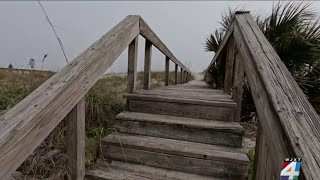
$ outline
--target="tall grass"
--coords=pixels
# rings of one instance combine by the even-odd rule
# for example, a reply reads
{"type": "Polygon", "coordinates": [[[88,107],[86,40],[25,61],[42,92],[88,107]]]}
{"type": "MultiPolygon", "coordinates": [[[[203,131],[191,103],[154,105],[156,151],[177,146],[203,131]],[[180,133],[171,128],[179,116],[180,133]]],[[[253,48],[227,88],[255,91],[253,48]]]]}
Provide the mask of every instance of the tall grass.
{"type": "MultiPolygon", "coordinates": [[[[127,83],[127,79],[126,75],[114,75],[110,76],[105,76],[96,83],[89,91],[86,95],[86,166],[93,164],[100,154],[100,143],[101,139],[111,132],[113,131],[113,125],[116,115],[125,109],[126,100],[122,96],[126,91],[127,83]]],[[[34,152],[18,169],[22,174],[39,179],[63,179],[68,176],[67,171],[66,142],[65,144],[66,134],[66,130],[65,121],[63,120],[34,152]]],[[[23,75],[0,72],[0,112],[9,110],[49,78],[49,76],[42,76],[38,74],[33,74],[23,75]]],[[[163,86],[165,77],[164,72],[152,72],[151,77],[151,88],[163,86]]],[[[137,79],[138,82],[137,89],[143,89],[143,72],[139,72],[137,79]]],[[[169,72],[169,84],[174,84],[174,72],[169,72]]]]}

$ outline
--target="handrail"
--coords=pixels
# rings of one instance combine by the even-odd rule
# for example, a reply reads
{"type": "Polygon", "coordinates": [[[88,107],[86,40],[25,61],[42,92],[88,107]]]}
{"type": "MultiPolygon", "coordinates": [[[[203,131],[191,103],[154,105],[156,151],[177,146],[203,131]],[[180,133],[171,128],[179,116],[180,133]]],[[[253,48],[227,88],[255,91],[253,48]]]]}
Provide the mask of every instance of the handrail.
{"type": "MultiPolygon", "coordinates": [[[[255,179],[279,179],[282,164],[286,158],[290,158],[295,157],[302,158],[301,173],[298,179],[318,179],[320,174],[320,118],[288,70],[251,16],[248,12],[237,12],[234,20],[232,36],[236,45],[235,57],[226,59],[227,63],[231,60],[237,65],[231,69],[226,69],[226,76],[228,71],[236,72],[237,68],[243,66],[258,114],[259,118],[258,137],[257,136],[255,163],[255,179]]],[[[226,52],[231,50],[225,44],[220,48],[226,48],[226,52]]],[[[242,75],[238,73],[233,75],[234,78],[242,75]]]]}
{"type": "Polygon", "coordinates": [[[151,29],[145,22],[141,17],[140,22],[140,34],[147,39],[164,54],[175,63],[177,64],[189,73],[191,73],[191,71],[186,68],[173,54],[165,45],[160,39],[151,29]]]}
{"type": "MultiPolygon", "coordinates": [[[[41,143],[64,118],[69,114],[68,118],[75,119],[72,123],[77,123],[77,119],[85,119],[79,116],[83,115],[83,98],[88,91],[128,46],[130,44],[129,50],[130,55],[129,60],[135,59],[137,51],[130,51],[133,48],[138,49],[132,42],[137,42],[137,36],[141,33],[170,58],[174,62],[180,66],[183,71],[191,73],[181,62],[177,60],[158,37],[153,32],[140,16],[130,15],[125,18],[108,32],[57,73],[39,87],[19,103],[0,118],[0,179],[7,179],[21,164],[41,143]],[[146,35],[148,31],[150,34],[146,35]]],[[[136,71],[128,72],[132,77],[136,77],[136,71]]],[[[78,126],[83,129],[76,133],[84,132],[83,127],[78,126]]]]}

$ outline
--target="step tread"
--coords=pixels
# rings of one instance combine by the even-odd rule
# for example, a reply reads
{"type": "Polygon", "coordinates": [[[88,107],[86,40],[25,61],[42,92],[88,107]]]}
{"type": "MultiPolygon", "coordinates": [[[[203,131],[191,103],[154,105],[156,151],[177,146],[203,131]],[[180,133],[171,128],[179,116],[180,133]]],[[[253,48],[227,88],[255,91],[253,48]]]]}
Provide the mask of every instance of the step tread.
{"type": "Polygon", "coordinates": [[[98,159],[94,166],[87,170],[86,176],[90,178],[100,179],[115,180],[138,180],[136,179],[143,180],[222,180],[224,179],[193,174],[176,171],[169,170],[142,165],[135,164],[116,161],[114,161],[110,164],[102,160],[98,159]]]}
{"type": "Polygon", "coordinates": [[[148,101],[168,102],[175,103],[179,103],[190,104],[208,106],[219,107],[234,108],[236,107],[236,103],[232,101],[233,102],[225,101],[219,101],[219,99],[215,100],[204,100],[194,99],[182,98],[165,96],[161,95],[149,94],[124,94],[123,97],[128,99],[148,101]]]}
{"type": "Polygon", "coordinates": [[[239,123],[233,122],[213,121],[211,120],[181,117],[166,115],[154,114],[135,112],[130,112],[126,111],[122,112],[116,116],[117,120],[135,121],[140,122],[144,122],[160,124],[168,124],[166,125],[174,124],[181,125],[192,128],[199,129],[203,129],[219,131],[226,131],[241,134],[245,133],[243,128],[239,123]]]}
{"type": "Polygon", "coordinates": [[[231,147],[221,146],[190,142],[177,140],[146,136],[126,134],[117,134],[113,133],[103,138],[103,145],[112,146],[120,146],[125,148],[129,148],[168,154],[180,156],[193,157],[191,158],[205,159],[232,163],[242,165],[248,165],[248,157],[240,151],[242,149],[231,147]]]}
{"type": "Polygon", "coordinates": [[[134,92],[137,94],[146,95],[153,95],[169,97],[181,98],[190,99],[194,99],[212,101],[222,101],[233,102],[232,98],[230,95],[222,93],[211,93],[213,92],[207,93],[202,93],[189,91],[187,92],[179,90],[170,90],[162,89],[160,90],[157,89],[153,90],[142,90],[134,92]]]}

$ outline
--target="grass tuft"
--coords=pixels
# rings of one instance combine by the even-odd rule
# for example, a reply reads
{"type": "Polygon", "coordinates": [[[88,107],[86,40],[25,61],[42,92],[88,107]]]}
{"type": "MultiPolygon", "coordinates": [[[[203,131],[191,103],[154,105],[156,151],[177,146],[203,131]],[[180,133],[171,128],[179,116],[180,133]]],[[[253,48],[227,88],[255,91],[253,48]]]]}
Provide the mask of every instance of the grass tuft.
{"type": "MultiPolygon", "coordinates": [[[[86,145],[85,149],[86,155],[86,166],[92,165],[102,152],[100,147],[101,139],[113,131],[113,126],[116,115],[125,109],[126,101],[122,96],[126,92],[127,82],[127,77],[125,73],[124,75],[106,75],[93,86],[86,95],[86,145]]],[[[65,121],[63,120],[50,134],[26,161],[17,169],[25,176],[38,179],[64,179],[68,177],[67,170],[66,141],[66,130],[65,121]]],[[[13,107],[44,82],[51,76],[36,73],[26,74],[23,75],[0,71],[0,111],[4,112],[13,107]]],[[[165,77],[164,72],[152,72],[151,77],[151,88],[163,86],[165,77]]],[[[137,89],[143,89],[143,72],[138,72],[137,89]]],[[[174,84],[174,72],[169,72],[169,83],[174,84]]]]}

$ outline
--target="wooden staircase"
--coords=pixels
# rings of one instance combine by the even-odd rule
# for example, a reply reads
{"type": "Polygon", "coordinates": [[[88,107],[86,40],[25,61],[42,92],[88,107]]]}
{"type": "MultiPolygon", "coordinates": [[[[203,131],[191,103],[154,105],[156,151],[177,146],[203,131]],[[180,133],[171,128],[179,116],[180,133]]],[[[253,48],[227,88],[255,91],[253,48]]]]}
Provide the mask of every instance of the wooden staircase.
{"type": "Polygon", "coordinates": [[[242,138],[245,130],[237,123],[232,121],[236,105],[232,100],[230,96],[223,93],[219,90],[210,89],[209,86],[202,81],[192,81],[186,84],[162,87],[151,90],[145,90],[130,94],[125,95],[128,101],[128,110],[117,115],[117,122],[115,126],[116,131],[104,138],[102,142],[102,155],[95,165],[87,170],[86,177],[90,179],[113,179],[139,180],[150,179],[163,180],[168,179],[172,180],[227,179],[245,179],[248,165],[248,159],[246,155],[241,152],[242,138]]]}

